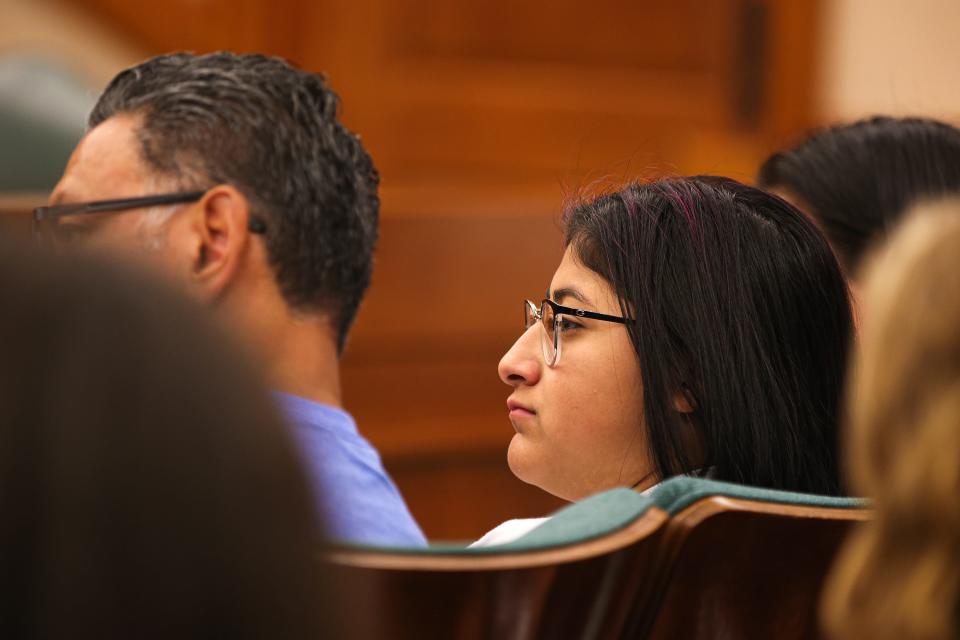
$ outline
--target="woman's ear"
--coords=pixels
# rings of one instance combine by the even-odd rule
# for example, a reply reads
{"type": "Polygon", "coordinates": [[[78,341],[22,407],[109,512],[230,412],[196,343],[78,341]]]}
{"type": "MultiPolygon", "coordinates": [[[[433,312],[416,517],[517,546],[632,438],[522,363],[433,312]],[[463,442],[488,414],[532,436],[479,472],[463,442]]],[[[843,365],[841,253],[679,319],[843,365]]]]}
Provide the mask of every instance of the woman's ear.
{"type": "Polygon", "coordinates": [[[684,384],[679,390],[674,393],[673,402],[673,406],[676,411],[683,414],[689,414],[694,413],[697,409],[697,403],[689,389],[684,384]]]}
{"type": "Polygon", "coordinates": [[[683,447],[687,454],[687,460],[692,465],[691,469],[700,469],[708,465],[708,452],[710,448],[708,443],[706,434],[695,414],[698,409],[698,404],[692,391],[686,385],[682,385],[673,395],[672,403],[675,410],[681,415],[679,436],[683,447]]]}

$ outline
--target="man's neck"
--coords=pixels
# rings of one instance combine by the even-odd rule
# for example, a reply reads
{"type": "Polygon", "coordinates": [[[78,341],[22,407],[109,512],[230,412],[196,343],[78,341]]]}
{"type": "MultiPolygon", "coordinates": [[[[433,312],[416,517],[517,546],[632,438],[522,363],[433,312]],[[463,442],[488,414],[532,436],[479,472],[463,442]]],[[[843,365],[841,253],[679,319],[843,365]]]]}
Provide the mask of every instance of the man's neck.
{"type": "Polygon", "coordinates": [[[265,345],[264,355],[269,367],[269,379],[274,389],[314,401],[337,407],[342,405],[339,369],[339,360],[335,342],[325,320],[318,318],[297,318],[290,321],[278,331],[271,331],[270,344],[265,345]]]}
{"type": "Polygon", "coordinates": [[[255,244],[249,247],[251,254],[238,273],[232,286],[218,305],[229,323],[233,324],[239,332],[239,338],[251,347],[265,368],[266,378],[272,389],[337,407],[342,405],[336,330],[329,316],[322,312],[310,313],[293,311],[282,296],[261,245],[255,244]]]}
{"type": "Polygon", "coordinates": [[[231,322],[240,332],[239,338],[251,347],[265,368],[266,378],[272,389],[340,408],[342,403],[339,370],[339,360],[335,335],[328,317],[322,314],[302,314],[291,311],[279,296],[269,294],[247,298],[240,303],[228,305],[224,309],[231,322]]]}

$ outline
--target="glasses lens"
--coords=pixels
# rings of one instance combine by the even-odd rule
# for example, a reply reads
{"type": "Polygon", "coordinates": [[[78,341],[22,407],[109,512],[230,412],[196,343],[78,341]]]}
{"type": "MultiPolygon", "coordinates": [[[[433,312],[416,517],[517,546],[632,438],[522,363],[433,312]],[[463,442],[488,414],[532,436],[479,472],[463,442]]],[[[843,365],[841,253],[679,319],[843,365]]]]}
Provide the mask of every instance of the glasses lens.
{"type": "Polygon", "coordinates": [[[545,363],[549,366],[555,365],[559,358],[559,333],[556,326],[557,320],[550,305],[543,303],[541,310],[541,322],[544,330],[542,336],[542,346],[545,363]]]}
{"type": "Polygon", "coordinates": [[[534,303],[529,300],[524,300],[523,307],[524,305],[524,330],[528,329],[538,320],[538,309],[534,303]]]}
{"type": "Polygon", "coordinates": [[[42,248],[46,250],[56,250],[58,246],[56,231],[56,221],[45,219],[36,220],[36,218],[33,223],[33,232],[36,243],[42,248]]]}
{"type": "Polygon", "coordinates": [[[83,216],[81,220],[73,220],[74,216],[70,216],[71,220],[66,220],[62,218],[42,219],[34,222],[34,232],[35,238],[40,246],[56,252],[62,252],[69,251],[84,247],[94,240],[102,222],[101,216],[110,214],[88,214],[83,216]]]}

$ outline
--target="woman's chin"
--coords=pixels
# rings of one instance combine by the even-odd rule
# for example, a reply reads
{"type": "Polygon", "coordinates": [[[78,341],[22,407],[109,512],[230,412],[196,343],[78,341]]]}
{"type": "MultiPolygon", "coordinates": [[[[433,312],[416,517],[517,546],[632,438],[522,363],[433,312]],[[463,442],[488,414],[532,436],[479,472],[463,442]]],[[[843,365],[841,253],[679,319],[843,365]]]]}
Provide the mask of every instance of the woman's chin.
{"type": "Polygon", "coordinates": [[[537,456],[530,444],[529,439],[520,434],[516,434],[511,441],[508,449],[507,456],[508,465],[511,471],[519,480],[536,487],[550,494],[569,501],[557,488],[544,473],[550,466],[537,456]]]}
{"type": "Polygon", "coordinates": [[[543,466],[537,464],[536,457],[531,449],[528,439],[518,432],[512,438],[507,451],[507,462],[512,473],[521,481],[542,488],[537,471],[543,466]]]}
{"type": "Polygon", "coordinates": [[[508,446],[507,455],[507,459],[508,465],[512,473],[518,478],[526,482],[524,471],[526,467],[523,453],[518,450],[523,449],[523,444],[518,442],[522,437],[518,432],[512,438],[508,446]]]}

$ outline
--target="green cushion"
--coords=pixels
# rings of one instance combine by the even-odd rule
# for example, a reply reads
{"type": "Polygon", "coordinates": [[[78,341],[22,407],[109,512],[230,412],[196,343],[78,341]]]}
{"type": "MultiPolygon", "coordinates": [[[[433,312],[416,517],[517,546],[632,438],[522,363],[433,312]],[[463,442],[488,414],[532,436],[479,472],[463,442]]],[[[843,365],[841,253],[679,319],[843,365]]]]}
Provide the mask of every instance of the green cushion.
{"type": "Polygon", "coordinates": [[[650,495],[653,503],[672,516],[697,501],[707,497],[720,496],[781,504],[846,509],[869,507],[869,502],[861,498],[825,496],[767,489],[701,478],[685,476],[679,476],[667,480],[657,487],[650,495]]]}
{"type": "Polygon", "coordinates": [[[577,503],[560,510],[540,526],[513,542],[497,546],[493,548],[502,551],[516,551],[557,547],[582,542],[615,532],[626,527],[646,512],[653,504],[651,499],[632,490],[624,488],[617,488],[597,494],[577,503]]]}
{"type": "Polygon", "coordinates": [[[541,525],[515,541],[500,545],[468,548],[465,544],[433,543],[425,548],[393,547],[358,545],[346,545],[350,548],[368,551],[381,551],[414,555],[454,554],[459,555],[486,555],[541,550],[565,546],[587,541],[622,529],[644,514],[654,504],[649,498],[629,489],[617,488],[593,496],[559,510],[541,525]]]}

